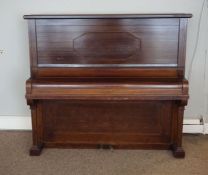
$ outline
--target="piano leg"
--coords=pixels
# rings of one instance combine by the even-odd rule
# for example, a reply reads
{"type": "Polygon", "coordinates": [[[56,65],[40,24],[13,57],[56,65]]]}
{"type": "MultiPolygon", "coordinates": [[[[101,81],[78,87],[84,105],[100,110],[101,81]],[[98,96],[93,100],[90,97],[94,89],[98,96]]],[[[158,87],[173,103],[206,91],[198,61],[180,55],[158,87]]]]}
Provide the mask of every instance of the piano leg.
{"type": "Polygon", "coordinates": [[[173,143],[171,147],[173,154],[174,157],[179,158],[184,158],[185,156],[185,152],[182,147],[182,138],[183,122],[184,107],[187,103],[187,101],[183,100],[179,101],[177,101],[174,110],[175,108],[173,115],[174,124],[173,131],[173,143]]]}
{"type": "Polygon", "coordinates": [[[41,154],[43,147],[42,139],[43,133],[42,127],[43,128],[42,124],[42,120],[41,105],[38,104],[36,100],[29,100],[27,101],[30,106],[31,110],[32,122],[32,129],[33,141],[33,145],[29,151],[30,156],[39,156],[41,154]]]}

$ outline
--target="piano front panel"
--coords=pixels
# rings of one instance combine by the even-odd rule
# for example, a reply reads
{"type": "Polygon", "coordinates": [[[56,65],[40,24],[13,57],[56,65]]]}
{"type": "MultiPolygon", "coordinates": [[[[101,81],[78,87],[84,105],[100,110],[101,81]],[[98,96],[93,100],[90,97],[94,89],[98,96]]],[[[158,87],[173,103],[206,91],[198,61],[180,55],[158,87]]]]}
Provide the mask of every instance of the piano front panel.
{"type": "MultiPolygon", "coordinates": [[[[174,72],[178,71],[178,60],[179,28],[179,18],[163,19],[159,19],[154,19],[72,19],[44,19],[36,20],[37,69],[38,76],[44,76],[44,72],[50,71],[53,72],[54,68],[62,68],[65,73],[64,77],[71,76],[75,76],[79,75],[78,68],[83,68],[87,71],[79,76],[118,76],[113,73],[108,75],[101,71],[103,68],[108,70],[112,69],[121,76],[124,76],[129,69],[134,68],[134,72],[132,76],[140,76],[139,69],[143,68],[148,70],[157,68],[164,69],[168,69],[174,72]],[[94,73],[100,70],[100,74],[94,73]],[[91,75],[87,72],[91,70],[91,75]],[[70,71],[67,74],[65,70],[70,71]]],[[[166,76],[165,72],[157,76],[166,76]]],[[[149,76],[147,72],[144,71],[144,76],[149,76]]],[[[59,73],[54,73],[54,77],[59,73]]],[[[52,76],[53,73],[50,75],[45,76],[52,76]]]]}

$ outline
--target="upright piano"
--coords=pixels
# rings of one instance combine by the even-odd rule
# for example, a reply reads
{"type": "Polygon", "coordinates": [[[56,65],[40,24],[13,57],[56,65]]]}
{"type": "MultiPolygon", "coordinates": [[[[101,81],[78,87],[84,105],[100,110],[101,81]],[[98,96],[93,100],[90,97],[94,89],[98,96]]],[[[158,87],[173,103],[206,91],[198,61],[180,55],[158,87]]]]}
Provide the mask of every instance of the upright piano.
{"type": "Polygon", "coordinates": [[[26,84],[26,95],[27,103],[30,107],[32,116],[32,124],[33,144],[29,154],[35,156],[40,155],[43,148],[76,148],[125,149],[170,149],[176,158],[183,158],[185,153],[182,147],[182,133],[184,106],[186,106],[188,98],[188,82],[185,78],[186,38],[187,22],[192,14],[125,14],[103,15],[70,15],[66,14],[54,15],[25,15],[29,28],[30,67],[31,75],[26,84]]]}

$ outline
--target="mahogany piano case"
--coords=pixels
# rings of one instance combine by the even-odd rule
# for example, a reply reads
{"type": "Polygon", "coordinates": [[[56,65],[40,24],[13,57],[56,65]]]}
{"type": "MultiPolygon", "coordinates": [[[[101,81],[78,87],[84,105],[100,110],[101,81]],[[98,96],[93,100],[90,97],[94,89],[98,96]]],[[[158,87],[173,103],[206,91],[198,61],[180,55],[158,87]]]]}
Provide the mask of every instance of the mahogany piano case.
{"type": "Polygon", "coordinates": [[[26,99],[31,108],[32,116],[33,145],[30,151],[30,155],[39,155],[44,147],[51,148],[94,148],[151,149],[172,149],[174,157],[184,157],[185,153],[182,147],[182,127],[184,107],[187,103],[188,95],[188,82],[184,79],[185,63],[187,18],[191,18],[191,14],[136,14],[132,15],[25,15],[24,18],[28,20],[29,28],[30,60],[31,77],[26,81],[26,99]]]}

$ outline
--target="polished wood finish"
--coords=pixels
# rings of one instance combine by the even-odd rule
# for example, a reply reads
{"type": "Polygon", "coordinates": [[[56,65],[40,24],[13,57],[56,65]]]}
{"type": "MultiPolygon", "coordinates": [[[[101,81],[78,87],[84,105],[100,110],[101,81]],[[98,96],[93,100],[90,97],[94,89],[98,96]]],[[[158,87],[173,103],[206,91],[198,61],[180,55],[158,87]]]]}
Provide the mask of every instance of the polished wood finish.
{"type": "Polygon", "coordinates": [[[30,105],[32,113],[33,141],[33,146],[30,151],[30,155],[40,155],[43,147],[101,148],[154,149],[172,149],[174,157],[184,157],[185,153],[182,148],[182,124],[184,107],[187,103],[188,95],[188,83],[184,78],[185,63],[187,18],[192,16],[188,14],[135,14],[133,15],[25,15],[24,18],[28,20],[29,28],[30,58],[31,78],[26,81],[26,96],[28,105],[30,105]]]}
{"type": "Polygon", "coordinates": [[[132,19],[137,18],[135,19],[150,18],[187,18],[191,18],[192,16],[192,14],[178,13],[170,13],[164,14],[165,13],[161,14],[104,14],[100,15],[96,14],[59,14],[40,14],[24,15],[24,19],[113,19],[126,19],[130,18],[132,19]]]}
{"type": "Polygon", "coordinates": [[[139,20],[127,19],[104,19],[100,21],[99,19],[67,19],[65,20],[42,20],[36,22],[38,59],[38,66],[41,67],[98,67],[115,67],[115,65],[121,67],[127,67],[131,66],[135,67],[150,66],[148,65],[158,66],[158,65],[175,67],[177,64],[177,59],[179,19],[143,19],[139,20]],[[116,28],[119,23],[123,28],[116,28]],[[161,23],[164,23],[164,26],[160,26],[161,23]]]}

